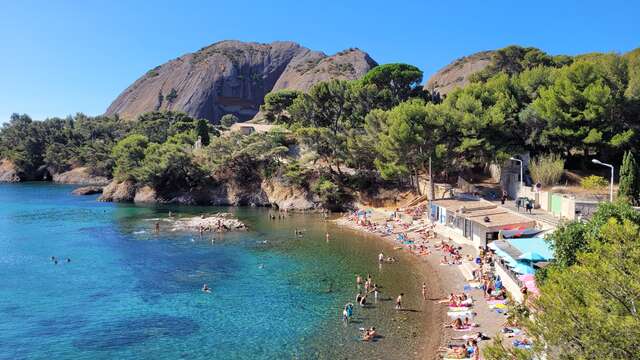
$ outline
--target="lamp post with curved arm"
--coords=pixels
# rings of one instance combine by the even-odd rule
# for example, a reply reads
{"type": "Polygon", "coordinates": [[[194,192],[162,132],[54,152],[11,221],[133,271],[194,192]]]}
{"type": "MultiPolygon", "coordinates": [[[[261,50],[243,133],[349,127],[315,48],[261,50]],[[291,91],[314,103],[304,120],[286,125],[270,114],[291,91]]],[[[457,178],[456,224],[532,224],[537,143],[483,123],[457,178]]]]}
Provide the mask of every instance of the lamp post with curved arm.
{"type": "Polygon", "coordinates": [[[613,202],[613,193],[614,173],[614,167],[613,165],[604,163],[596,159],[592,159],[592,161],[595,165],[596,164],[608,167],[611,169],[610,189],[610,202],[613,202]]]}

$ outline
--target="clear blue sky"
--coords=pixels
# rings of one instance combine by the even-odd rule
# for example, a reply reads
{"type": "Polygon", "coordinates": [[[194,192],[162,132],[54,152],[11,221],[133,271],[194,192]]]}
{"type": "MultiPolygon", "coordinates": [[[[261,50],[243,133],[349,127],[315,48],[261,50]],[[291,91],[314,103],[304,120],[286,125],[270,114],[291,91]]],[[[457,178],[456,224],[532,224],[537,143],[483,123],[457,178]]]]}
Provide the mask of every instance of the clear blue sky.
{"type": "Polygon", "coordinates": [[[352,1],[346,0],[298,1],[213,1],[90,1],[38,1],[3,1],[0,14],[0,122],[6,121],[12,112],[26,113],[37,119],[83,112],[90,115],[101,114],[115,97],[128,85],[151,68],[173,58],[223,39],[264,42],[289,39],[310,48],[331,54],[349,47],[360,47],[380,63],[404,62],[416,65],[425,72],[425,78],[458,57],[478,51],[516,44],[538,47],[552,54],[574,54],[598,51],[624,52],[640,46],[640,1],[560,1],[490,1],[464,0],[454,1],[352,1]]]}

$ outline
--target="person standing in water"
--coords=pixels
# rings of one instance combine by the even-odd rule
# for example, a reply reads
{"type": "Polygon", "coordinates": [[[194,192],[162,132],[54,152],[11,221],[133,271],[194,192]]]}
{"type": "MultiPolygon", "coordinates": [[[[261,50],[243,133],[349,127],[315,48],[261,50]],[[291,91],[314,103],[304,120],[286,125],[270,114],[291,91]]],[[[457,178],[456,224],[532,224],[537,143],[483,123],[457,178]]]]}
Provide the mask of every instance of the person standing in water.
{"type": "Polygon", "coordinates": [[[384,253],[383,254],[382,250],[378,256],[378,259],[379,263],[383,263],[385,258],[384,253]]]}
{"type": "Polygon", "coordinates": [[[325,238],[326,236],[326,241],[328,244],[330,237],[330,236],[328,232],[327,231],[325,238]]]}
{"type": "Polygon", "coordinates": [[[402,299],[404,294],[402,293],[397,297],[395,307],[396,310],[401,310],[402,308],[402,299]]]}
{"type": "Polygon", "coordinates": [[[356,274],[356,287],[359,292],[360,292],[362,285],[362,277],[358,274],[356,274]]]}
{"type": "Polygon", "coordinates": [[[379,292],[379,290],[377,284],[373,284],[373,287],[371,291],[372,292],[374,293],[374,299],[377,303],[379,292]]]}
{"type": "Polygon", "coordinates": [[[423,300],[427,301],[427,287],[426,282],[423,282],[422,287],[422,292],[423,300]]]}

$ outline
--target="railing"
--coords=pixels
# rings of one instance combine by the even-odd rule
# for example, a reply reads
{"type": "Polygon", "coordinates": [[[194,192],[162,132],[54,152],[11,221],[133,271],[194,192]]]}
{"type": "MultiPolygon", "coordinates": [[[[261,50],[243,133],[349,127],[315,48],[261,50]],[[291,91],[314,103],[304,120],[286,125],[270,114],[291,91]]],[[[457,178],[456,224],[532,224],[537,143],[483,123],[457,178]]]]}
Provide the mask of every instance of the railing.
{"type": "Polygon", "coordinates": [[[496,265],[501,267],[500,268],[504,271],[521,289],[524,285],[524,283],[518,278],[518,274],[512,270],[511,269],[509,265],[501,258],[497,258],[495,261],[496,265]]]}

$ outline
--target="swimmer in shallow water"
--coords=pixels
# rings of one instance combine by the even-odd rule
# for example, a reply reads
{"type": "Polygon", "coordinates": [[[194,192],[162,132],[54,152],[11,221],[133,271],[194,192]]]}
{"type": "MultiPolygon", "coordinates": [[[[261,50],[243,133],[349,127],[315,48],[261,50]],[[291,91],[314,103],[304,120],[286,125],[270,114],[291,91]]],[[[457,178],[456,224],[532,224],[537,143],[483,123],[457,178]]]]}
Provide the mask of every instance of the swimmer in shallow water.
{"type": "Polygon", "coordinates": [[[370,341],[374,339],[377,335],[377,333],[375,327],[372,327],[364,331],[362,339],[362,341],[370,341]]]}

